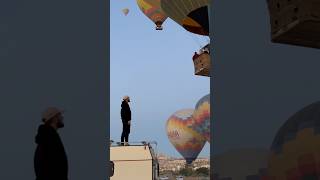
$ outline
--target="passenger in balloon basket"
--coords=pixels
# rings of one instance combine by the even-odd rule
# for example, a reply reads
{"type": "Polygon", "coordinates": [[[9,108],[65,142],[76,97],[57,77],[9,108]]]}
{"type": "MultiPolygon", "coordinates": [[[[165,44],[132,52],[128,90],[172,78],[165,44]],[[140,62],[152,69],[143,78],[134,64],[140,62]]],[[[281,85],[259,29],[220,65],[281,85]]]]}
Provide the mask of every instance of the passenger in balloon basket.
{"type": "Polygon", "coordinates": [[[206,47],[203,51],[203,53],[210,54],[208,49],[206,47]]]}
{"type": "Polygon", "coordinates": [[[123,127],[121,138],[121,145],[130,145],[128,144],[129,140],[130,129],[131,123],[131,112],[129,104],[130,100],[130,97],[128,96],[124,96],[123,99],[121,106],[121,116],[123,127]]]}
{"type": "Polygon", "coordinates": [[[195,52],[192,59],[194,60],[198,58],[199,56],[200,55],[196,52],[195,52]]]}

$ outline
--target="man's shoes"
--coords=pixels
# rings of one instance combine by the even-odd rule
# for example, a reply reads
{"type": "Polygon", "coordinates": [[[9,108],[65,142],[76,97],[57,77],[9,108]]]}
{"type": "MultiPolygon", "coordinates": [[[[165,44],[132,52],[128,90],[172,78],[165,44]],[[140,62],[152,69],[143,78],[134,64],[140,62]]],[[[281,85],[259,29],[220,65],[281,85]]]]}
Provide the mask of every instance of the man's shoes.
{"type": "Polygon", "coordinates": [[[126,142],[125,141],[124,146],[129,146],[128,142],[126,142]]]}

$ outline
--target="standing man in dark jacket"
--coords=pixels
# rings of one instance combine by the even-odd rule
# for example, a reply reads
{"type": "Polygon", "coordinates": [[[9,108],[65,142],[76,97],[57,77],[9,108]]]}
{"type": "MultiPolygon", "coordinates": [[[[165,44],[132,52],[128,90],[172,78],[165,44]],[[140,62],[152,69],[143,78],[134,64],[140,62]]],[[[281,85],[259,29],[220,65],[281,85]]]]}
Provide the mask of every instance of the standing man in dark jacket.
{"type": "Polygon", "coordinates": [[[123,99],[121,106],[121,117],[123,125],[123,129],[121,137],[121,144],[124,145],[128,145],[130,131],[131,119],[131,112],[129,104],[130,100],[130,97],[128,96],[124,96],[123,99]]]}
{"type": "Polygon", "coordinates": [[[57,131],[59,128],[63,128],[64,126],[62,111],[54,107],[50,107],[44,111],[42,116],[42,120],[45,124],[39,125],[38,132],[35,139],[37,146],[35,153],[34,160],[34,167],[36,176],[36,180],[68,180],[68,165],[67,158],[63,144],[57,131]]]}

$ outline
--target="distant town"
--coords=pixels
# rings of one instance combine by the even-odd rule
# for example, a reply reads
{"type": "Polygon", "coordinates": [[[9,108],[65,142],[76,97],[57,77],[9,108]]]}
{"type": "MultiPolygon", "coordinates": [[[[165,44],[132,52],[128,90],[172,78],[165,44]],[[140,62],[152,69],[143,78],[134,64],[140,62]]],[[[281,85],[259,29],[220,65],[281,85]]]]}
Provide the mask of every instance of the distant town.
{"type": "MultiPolygon", "coordinates": [[[[160,169],[160,173],[162,171],[179,171],[184,168],[185,168],[186,162],[183,158],[176,158],[168,156],[164,154],[159,154],[158,157],[160,169]]],[[[201,168],[210,168],[210,159],[208,158],[198,158],[192,163],[191,167],[195,170],[201,168]]]]}
{"type": "Polygon", "coordinates": [[[159,163],[160,169],[159,167],[160,175],[160,176],[164,177],[168,177],[168,179],[176,179],[176,177],[181,175],[184,176],[184,179],[193,179],[197,178],[191,176],[198,176],[207,177],[209,176],[210,164],[210,159],[208,158],[197,158],[191,165],[187,166],[186,165],[186,161],[182,158],[176,158],[168,156],[164,154],[159,154],[158,157],[159,163]],[[185,178],[189,174],[190,178],[185,178]]]}

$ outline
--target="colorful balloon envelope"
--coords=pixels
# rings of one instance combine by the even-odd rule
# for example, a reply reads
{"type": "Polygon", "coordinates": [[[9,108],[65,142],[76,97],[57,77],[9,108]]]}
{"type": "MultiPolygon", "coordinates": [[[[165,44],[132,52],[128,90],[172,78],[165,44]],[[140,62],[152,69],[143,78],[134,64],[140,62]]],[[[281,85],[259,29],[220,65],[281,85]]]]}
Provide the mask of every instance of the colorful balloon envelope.
{"type": "Polygon", "coordinates": [[[203,97],[197,102],[195,111],[193,115],[193,124],[192,128],[200,134],[210,143],[210,94],[207,95],[203,97]]]}
{"type": "Polygon", "coordinates": [[[163,22],[167,19],[167,16],[163,11],[160,4],[160,0],[137,0],[137,3],[142,12],[151,20],[156,24],[156,30],[160,30],[164,29],[162,27],[163,22]]]}
{"type": "Polygon", "coordinates": [[[190,164],[196,159],[203,148],[205,144],[206,140],[198,133],[191,128],[190,127],[192,124],[192,118],[194,110],[192,109],[184,109],[174,113],[168,120],[166,124],[167,134],[167,135],[169,139],[172,144],[176,149],[185,159],[188,165],[189,164],[190,164]]]}
{"type": "Polygon", "coordinates": [[[296,179],[298,180],[307,179],[319,179],[320,175],[320,102],[317,102],[306,107],[289,118],[279,130],[275,137],[271,147],[271,151],[268,163],[268,180],[296,179]]]}
{"type": "Polygon", "coordinates": [[[209,25],[208,6],[210,2],[210,0],[161,0],[161,7],[166,14],[172,19],[183,27],[188,31],[196,34],[209,36],[209,25]]]}
{"type": "Polygon", "coordinates": [[[123,9],[122,12],[123,12],[126,17],[129,12],[129,9],[127,8],[123,9]]]}

